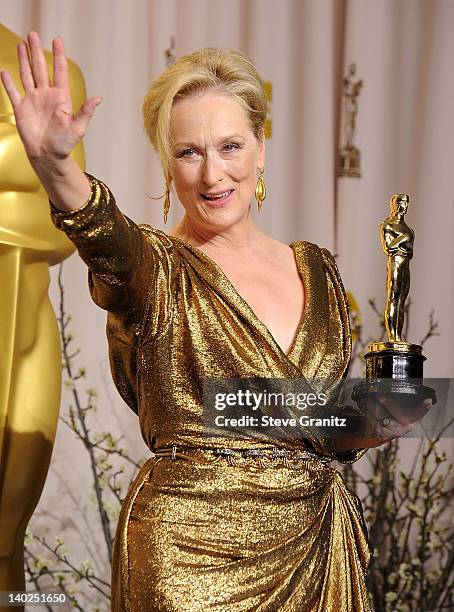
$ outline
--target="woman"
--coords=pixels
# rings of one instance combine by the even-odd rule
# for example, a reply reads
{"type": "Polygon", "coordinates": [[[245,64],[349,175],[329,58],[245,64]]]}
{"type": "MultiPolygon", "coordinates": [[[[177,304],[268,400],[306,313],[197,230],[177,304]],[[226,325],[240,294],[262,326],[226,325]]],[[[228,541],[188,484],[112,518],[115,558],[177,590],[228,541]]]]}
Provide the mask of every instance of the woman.
{"type": "MultiPolygon", "coordinates": [[[[393,421],[374,438],[326,439],[310,430],[305,437],[288,432],[277,439],[270,430],[250,437],[239,429],[224,435],[213,428],[203,405],[203,382],[218,378],[298,379],[311,382],[317,378],[332,381],[334,388],[345,375],[350,361],[351,341],[346,298],[334,261],[329,252],[307,242],[280,243],[257,229],[248,211],[255,191],[260,204],[264,194],[261,179],[265,163],[263,128],[267,107],[259,76],[251,62],[239,53],[205,49],[177,61],[154,82],[144,102],[145,128],[159,153],[166,178],[165,217],[172,185],[185,209],[184,220],[169,233],[133,222],[120,212],[107,185],[83,172],[68,157],[74,145],[81,139],[100,98],[90,98],[73,117],[67,87],[66,64],[62,40],[54,39],[54,84],[50,87],[38,34],[29,33],[30,65],[25,44],[18,46],[25,96],[21,98],[7,72],[1,76],[13,106],[24,147],[50,198],[53,222],[71,238],[89,268],[89,285],[94,302],[108,311],[108,334],[112,373],[121,395],[138,415],[143,437],[155,456],[142,467],[123,504],[116,533],[112,580],[112,611],[158,610],[287,611],[372,610],[364,580],[371,554],[359,499],[347,489],[339,473],[327,465],[333,458],[345,463],[356,461],[370,448],[409,431],[415,422],[393,421]]],[[[396,414],[396,406],[385,398],[381,414],[396,414]]]]}

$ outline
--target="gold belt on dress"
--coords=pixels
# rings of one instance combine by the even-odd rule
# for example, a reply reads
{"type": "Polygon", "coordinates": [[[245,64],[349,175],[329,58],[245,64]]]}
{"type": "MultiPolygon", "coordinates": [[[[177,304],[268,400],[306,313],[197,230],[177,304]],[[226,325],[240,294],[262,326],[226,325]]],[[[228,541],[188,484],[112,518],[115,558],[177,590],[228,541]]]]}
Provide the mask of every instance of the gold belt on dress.
{"type": "Polygon", "coordinates": [[[203,448],[172,445],[171,446],[158,448],[154,452],[157,457],[169,457],[173,460],[188,458],[199,458],[211,463],[226,459],[229,464],[234,465],[256,465],[260,467],[272,467],[276,466],[295,467],[300,467],[302,461],[313,460],[326,464],[333,461],[332,457],[319,455],[305,450],[293,450],[276,447],[261,449],[240,449],[218,448],[207,449],[203,448]]]}

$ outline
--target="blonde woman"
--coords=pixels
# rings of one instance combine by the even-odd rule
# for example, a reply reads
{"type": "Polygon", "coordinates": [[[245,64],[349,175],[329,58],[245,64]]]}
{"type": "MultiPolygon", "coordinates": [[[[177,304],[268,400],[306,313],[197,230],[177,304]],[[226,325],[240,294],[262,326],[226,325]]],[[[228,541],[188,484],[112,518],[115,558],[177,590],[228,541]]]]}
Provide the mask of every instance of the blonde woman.
{"type": "MultiPolygon", "coordinates": [[[[1,76],[15,111],[17,124],[26,151],[50,198],[53,222],[71,238],[89,269],[92,300],[108,312],[108,337],[113,378],[123,398],[137,414],[144,439],[154,455],[138,473],[123,504],[116,533],[112,577],[112,610],[233,611],[371,611],[365,578],[371,554],[359,499],[347,489],[338,471],[327,464],[331,461],[354,462],[370,448],[409,431],[415,423],[391,420],[387,432],[373,438],[323,438],[315,434],[274,436],[272,429],[253,437],[239,429],[224,436],[209,425],[203,399],[204,380],[241,378],[313,380],[315,376],[338,383],[349,367],[351,340],[346,299],[334,261],[329,252],[303,240],[284,245],[257,228],[249,211],[255,194],[260,205],[264,195],[265,144],[263,135],[266,101],[259,75],[250,60],[237,52],[204,49],[179,59],[153,83],[143,104],[145,128],[161,159],[166,185],[164,212],[167,216],[171,187],[186,210],[182,221],[169,232],[134,223],[120,212],[107,185],[80,170],[68,155],[79,142],[100,99],[91,97],[74,116],[67,89],[67,70],[62,40],[54,39],[54,84],[49,82],[38,34],[28,36],[31,64],[25,42],[18,49],[25,95],[22,99],[6,71],[1,76]]],[[[383,414],[397,414],[389,399],[382,406],[383,414]]]]}

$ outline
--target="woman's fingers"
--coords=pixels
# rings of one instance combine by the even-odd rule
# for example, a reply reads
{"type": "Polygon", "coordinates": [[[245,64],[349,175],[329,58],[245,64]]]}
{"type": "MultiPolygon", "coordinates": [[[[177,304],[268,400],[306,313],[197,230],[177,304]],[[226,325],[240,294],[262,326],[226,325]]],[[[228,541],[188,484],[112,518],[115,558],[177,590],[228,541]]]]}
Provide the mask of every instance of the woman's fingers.
{"type": "Polygon", "coordinates": [[[52,46],[53,48],[53,86],[63,89],[68,90],[69,86],[68,79],[68,66],[63,41],[59,36],[53,40],[52,46]]]}
{"type": "MultiPolygon", "coordinates": [[[[49,86],[49,78],[45,56],[39,36],[36,32],[29,32],[28,39],[32,64],[31,67],[29,53],[25,42],[19,43],[17,50],[18,54],[20,75],[25,92],[29,92],[39,85],[49,86]]],[[[68,75],[68,66],[66,58],[63,40],[59,36],[53,40],[53,85],[59,88],[68,90],[69,86],[68,75]]]]}
{"type": "Polygon", "coordinates": [[[35,88],[35,84],[32,73],[30,63],[28,52],[26,44],[23,41],[18,44],[17,51],[19,63],[19,70],[22,84],[26,93],[34,89],[35,88]]]}
{"type": "Polygon", "coordinates": [[[79,136],[82,137],[84,134],[87,126],[90,119],[94,113],[96,107],[101,103],[102,99],[101,97],[94,97],[89,99],[83,104],[74,118],[74,127],[79,136]]]}
{"type": "Polygon", "coordinates": [[[49,78],[46,61],[39,35],[36,32],[32,31],[28,35],[28,41],[31,53],[31,68],[34,81],[37,87],[49,87],[49,78]]]}
{"type": "Polygon", "coordinates": [[[420,420],[428,413],[432,404],[432,400],[428,399],[419,402],[418,404],[410,406],[405,406],[388,396],[382,396],[377,399],[379,404],[387,412],[391,418],[405,426],[420,420]]]}
{"type": "Polygon", "coordinates": [[[389,441],[406,435],[413,431],[419,422],[429,411],[432,405],[432,400],[428,399],[424,400],[413,406],[407,405],[403,405],[388,395],[384,396],[379,396],[375,398],[371,396],[358,401],[358,405],[365,415],[366,435],[371,437],[378,438],[389,441]]]}
{"type": "Polygon", "coordinates": [[[409,433],[414,429],[415,425],[414,423],[404,425],[399,422],[395,420],[391,419],[388,423],[384,424],[382,421],[379,425],[379,436],[386,438],[394,438],[403,436],[409,433]]]}
{"type": "Polygon", "coordinates": [[[13,107],[14,112],[16,113],[17,108],[21,100],[21,96],[18,91],[15,85],[11,76],[7,70],[1,70],[1,79],[5,89],[13,107]]]}
{"type": "Polygon", "coordinates": [[[422,402],[418,408],[418,413],[417,411],[418,416],[418,420],[422,420],[430,410],[432,406],[432,401],[431,399],[427,399],[422,402]]]}

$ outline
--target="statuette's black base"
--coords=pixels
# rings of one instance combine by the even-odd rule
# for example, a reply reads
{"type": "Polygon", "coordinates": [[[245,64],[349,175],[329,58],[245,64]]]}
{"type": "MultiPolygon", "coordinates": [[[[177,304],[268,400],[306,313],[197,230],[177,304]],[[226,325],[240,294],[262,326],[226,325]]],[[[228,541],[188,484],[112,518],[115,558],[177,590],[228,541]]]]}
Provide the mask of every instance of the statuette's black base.
{"type": "Polygon", "coordinates": [[[394,379],[376,379],[374,380],[367,380],[359,384],[354,387],[351,396],[353,401],[357,402],[363,399],[367,396],[378,395],[392,395],[395,400],[403,405],[415,405],[426,399],[432,399],[432,403],[435,404],[437,400],[435,389],[427,386],[409,381],[394,379]]]}
{"type": "Polygon", "coordinates": [[[366,365],[366,380],[353,388],[352,398],[356,403],[368,395],[392,394],[399,403],[406,404],[416,404],[425,399],[431,399],[434,405],[436,402],[436,393],[433,388],[423,385],[423,363],[426,359],[422,354],[421,346],[413,345],[408,345],[412,350],[405,351],[404,343],[396,343],[398,350],[391,350],[392,343],[377,343],[370,346],[369,352],[365,355],[366,365]]]}

